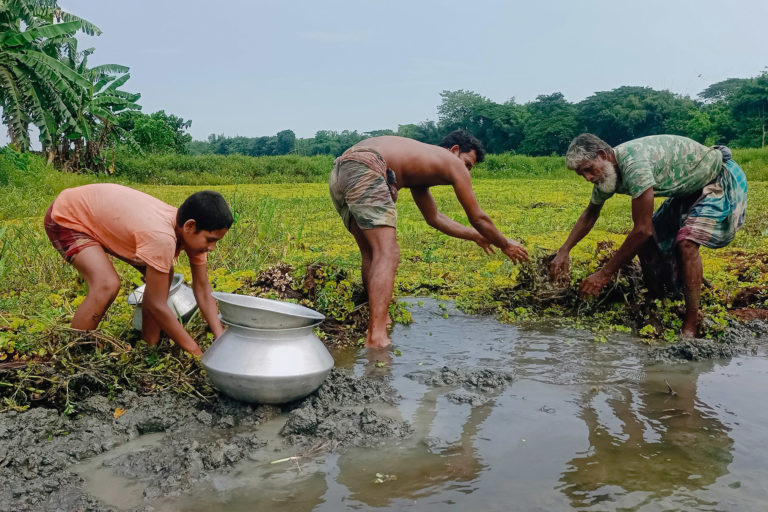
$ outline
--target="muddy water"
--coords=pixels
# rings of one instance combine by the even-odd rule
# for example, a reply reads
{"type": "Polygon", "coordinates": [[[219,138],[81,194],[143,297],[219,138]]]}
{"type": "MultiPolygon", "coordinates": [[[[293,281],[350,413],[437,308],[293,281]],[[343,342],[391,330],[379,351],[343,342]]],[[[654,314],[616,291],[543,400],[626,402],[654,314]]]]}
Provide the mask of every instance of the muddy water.
{"type": "Polygon", "coordinates": [[[327,442],[300,449],[282,444],[277,430],[285,423],[285,413],[265,423],[256,431],[267,446],[227,473],[206,478],[190,492],[146,502],[127,478],[115,476],[102,462],[80,468],[90,482],[85,489],[115,508],[134,508],[142,501],[159,511],[272,511],[405,510],[572,510],[758,510],[768,501],[768,410],[765,389],[768,378],[768,360],[764,352],[725,360],[668,364],[655,363],[637,339],[615,334],[609,343],[596,343],[590,333],[561,330],[524,329],[462,314],[448,304],[425,299],[411,301],[414,324],[394,328],[395,350],[360,350],[336,354],[337,365],[359,376],[372,376],[390,383],[399,398],[392,404],[373,404],[376,414],[408,423],[413,433],[400,440],[385,440],[376,447],[351,447],[329,451],[327,442]],[[96,491],[118,487],[118,495],[96,491]]]}

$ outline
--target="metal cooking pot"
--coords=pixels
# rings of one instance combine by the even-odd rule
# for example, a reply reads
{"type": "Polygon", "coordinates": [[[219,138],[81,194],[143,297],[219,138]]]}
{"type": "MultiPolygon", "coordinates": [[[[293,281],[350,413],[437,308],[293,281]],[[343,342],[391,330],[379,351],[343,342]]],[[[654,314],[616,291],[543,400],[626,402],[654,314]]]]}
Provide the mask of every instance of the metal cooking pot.
{"type": "Polygon", "coordinates": [[[213,292],[213,297],[217,300],[219,310],[224,321],[230,324],[261,329],[291,328],[314,325],[325,319],[324,315],[312,309],[293,303],[238,294],[218,292],[213,292]]]}
{"type": "MultiPolygon", "coordinates": [[[[186,323],[193,315],[197,309],[197,305],[192,288],[184,284],[184,278],[183,274],[175,273],[169,290],[168,303],[169,306],[179,319],[181,323],[186,323]]],[[[137,330],[142,330],[142,309],[141,305],[145,288],[145,285],[141,285],[130,294],[127,299],[128,304],[137,305],[132,320],[132,327],[137,330]]]]}
{"type": "Polygon", "coordinates": [[[244,402],[273,404],[293,401],[310,394],[320,386],[334,365],[334,360],[312,329],[323,320],[317,320],[311,325],[285,329],[259,329],[232,324],[224,320],[227,329],[202,356],[202,363],[212,384],[218,389],[231,397],[244,402]]]}

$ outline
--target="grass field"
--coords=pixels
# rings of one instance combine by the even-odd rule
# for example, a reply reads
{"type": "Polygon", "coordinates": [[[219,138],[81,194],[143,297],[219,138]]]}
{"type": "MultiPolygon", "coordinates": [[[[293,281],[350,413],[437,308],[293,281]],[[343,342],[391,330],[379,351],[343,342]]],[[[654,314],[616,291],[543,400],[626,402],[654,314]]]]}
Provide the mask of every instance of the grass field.
{"type": "MultiPolygon", "coordinates": [[[[141,282],[138,272],[117,261],[118,272],[124,277],[124,287],[102,324],[99,335],[82,345],[68,328],[72,313],[87,291],[72,267],[64,264],[45,236],[42,224],[43,213],[60,189],[94,180],[35,167],[29,170],[33,183],[21,178],[0,189],[4,199],[0,211],[0,366],[0,392],[6,408],[45,399],[61,404],[64,396],[91,371],[101,388],[148,390],[180,386],[190,393],[200,392],[199,367],[184,355],[161,348],[158,352],[138,345],[130,352],[128,342],[136,344],[138,336],[130,331],[131,307],[126,304],[126,295],[141,282]],[[60,376],[67,367],[70,377],[60,376]]],[[[263,271],[282,263],[293,266],[295,296],[340,322],[341,327],[327,336],[342,338],[345,324],[356,337],[365,326],[352,314],[360,309],[359,252],[330,203],[326,183],[265,183],[209,186],[221,192],[237,212],[239,219],[209,258],[209,270],[214,289],[256,294],[268,288],[263,271]],[[309,291],[300,283],[312,271],[318,286],[309,291]]],[[[495,313],[503,319],[521,321],[545,315],[563,316],[563,310],[556,307],[541,312],[512,296],[514,286],[521,282],[520,269],[498,252],[488,258],[478,246],[443,235],[426,225],[406,190],[398,203],[398,237],[401,248],[401,262],[396,281],[396,295],[431,294],[457,299],[465,309],[495,313]]],[[[589,199],[590,185],[563,169],[551,170],[559,178],[487,178],[488,168],[473,181],[480,204],[505,234],[524,243],[533,255],[549,254],[559,247],[589,199]]],[[[704,294],[705,311],[721,324],[733,299],[749,291],[753,307],[766,307],[768,284],[768,182],[751,180],[746,224],[728,248],[716,251],[702,249],[705,277],[713,287],[704,294]]],[[[631,225],[628,197],[618,196],[608,201],[593,231],[572,253],[572,287],[596,268],[607,248],[599,241],[620,244],[631,225]]],[[[132,185],[175,206],[201,186],[132,185]]],[[[464,224],[467,220],[449,186],[433,188],[439,210],[464,224]]],[[[627,303],[603,309],[604,322],[597,322],[597,329],[627,323],[627,303]]],[[[674,305],[660,317],[658,329],[648,332],[672,340],[676,324],[674,305]]],[[[199,319],[190,329],[204,347],[210,341],[199,319]]],[[[190,277],[186,259],[182,255],[176,268],[190,277]]],[[[575,322],[589,324],[586,317],[599,318],[594,308],[575,322]]],[[[630,323],[635,329],[644,324],[643,318],[630,323]]],[[[537,272],[530,264],[522,272],[537,272]]]]}

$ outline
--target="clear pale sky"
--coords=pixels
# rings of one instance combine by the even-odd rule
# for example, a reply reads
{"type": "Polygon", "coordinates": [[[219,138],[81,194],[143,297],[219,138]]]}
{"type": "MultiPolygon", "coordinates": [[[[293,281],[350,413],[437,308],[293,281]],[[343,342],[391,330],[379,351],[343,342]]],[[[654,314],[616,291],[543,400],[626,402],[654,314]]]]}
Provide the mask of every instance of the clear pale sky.
{"type": "Polygon", "coordinates": [[[123,89],[141,93],[144,113],[161,109],[193,121],[191,132],[196,139],[204,139],[211,133],[252,136],[271,135],[290,128],[300,137],[311,137],[319,129],[368,131],[436,119],[442,90],[469,89],[500,103],[514,97],[520,104],[560,90],[570,102],[578,102],[593,93],[626,85],[646,86],[694,96],[708,85],[727,78],[756,76],[768,65],[765,22],[768,17],[768,0],[648,0],[628,2],[620,0],[457,1],[391,0],[306,1],[302,0],[229,0],[217,2],[190,0],[59,0],[63,8],[96,24],[104,32],[99,38],[80,37],[80,48],[96,47],[88,64],[115,63],[130,66],[132,77],[123,89]]]}

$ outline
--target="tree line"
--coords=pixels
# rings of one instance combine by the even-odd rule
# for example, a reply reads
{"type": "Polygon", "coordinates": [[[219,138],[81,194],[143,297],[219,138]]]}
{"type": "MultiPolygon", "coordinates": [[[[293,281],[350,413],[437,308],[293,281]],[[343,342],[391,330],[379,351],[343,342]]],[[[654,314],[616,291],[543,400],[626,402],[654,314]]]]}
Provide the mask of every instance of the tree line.
{"type": "Polygon", "coordinates": [[[768,105],[768,73],[764,72],[753,78],[732,78],[710,85],[694,99],[668,91],[636,86],[625,86],[609,91],[597,92],[579,103],[571,103],[559,92],[539,96],[533,101],[520,105],[513,98],[503,103],[497,103],[475,92],[463,90],[442,92],[437,121],[399,125],[397,130],[385,129],[368,132],[348,131],[318,131],[312,138],[297,138],[292,130],[281,131],[277,135],[254,138],[239,136],[210,135],[207,141],[194,141],[187,146],[191,153],[238,154],[257,156],[293,153],[303,155],[329,154],[338,156],[347,148],[366,138],[381,135],[397,135],[435,144],[446,134],[455,129],[464,129],[480,139],[490,153],[510,152],[535,156],[564,154],[570,141],[579,133],[592,132],[613,146],[638,137],[663,133],[683,135],[708,145],[727,144],[737,147],[765,147],[768,105]]]}

